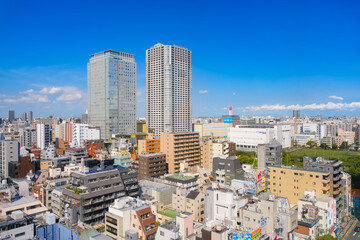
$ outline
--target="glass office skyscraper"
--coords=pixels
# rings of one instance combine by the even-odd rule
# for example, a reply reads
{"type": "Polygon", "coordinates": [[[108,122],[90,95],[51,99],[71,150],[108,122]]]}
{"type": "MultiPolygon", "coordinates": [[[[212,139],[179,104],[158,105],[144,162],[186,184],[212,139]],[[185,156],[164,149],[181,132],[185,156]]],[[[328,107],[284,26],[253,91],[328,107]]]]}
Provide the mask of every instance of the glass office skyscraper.
{"type": "Polygon", "coordinates": [[[134,55],[110,50],[91,55],[88,65],[88,120],[90,124],[101,128],[101,138],[107,140],[114,134],[130,134],[136,132],[136,65],[134,55]]]}

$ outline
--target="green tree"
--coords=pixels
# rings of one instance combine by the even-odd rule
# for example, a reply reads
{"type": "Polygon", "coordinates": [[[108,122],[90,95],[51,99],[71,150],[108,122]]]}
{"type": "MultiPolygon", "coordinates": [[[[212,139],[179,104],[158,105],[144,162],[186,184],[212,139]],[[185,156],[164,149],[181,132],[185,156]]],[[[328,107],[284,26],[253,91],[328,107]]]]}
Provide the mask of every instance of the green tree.
{"type": "Polygon", "coordinates": [[[338,148],[336,144],[332,144],[332,150],[336,150],[338,148]]]}
{"type": "Polygon", "coordinates": [[[325,149],[329,149],[329,147],[326,143],[322,143],[320,146],[320,148],[325,149]]]}
{"type": "Polygon", "coordinates": [[[332,236],[328,234],[325,235],[317,237],[317,240],[335,240],[338,238],[335,238],[332,236]]]}
{"type": "Polygon", "coordinates": [[[348,142],[344,142],[346,141],[342,142],[341,146],[340,144],[340,149],[343,150],[348,150],[348,142]]]}
{"type": "Polygon", "coordinates": [[[311,140],[307,142],[306,145],[307,145],[311,148],[312,148],[317,145],[316,144],[314,141],[311,140]]]}

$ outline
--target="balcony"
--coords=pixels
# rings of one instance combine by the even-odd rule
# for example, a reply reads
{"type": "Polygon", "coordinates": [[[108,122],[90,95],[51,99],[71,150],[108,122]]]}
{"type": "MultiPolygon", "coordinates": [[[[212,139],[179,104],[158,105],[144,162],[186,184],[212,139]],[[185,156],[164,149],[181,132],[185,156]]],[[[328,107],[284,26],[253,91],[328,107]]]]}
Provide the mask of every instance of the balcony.
{"type": "Polygon", "coordinates": [[[341,190],[343,189],[340,188],[336,188],[338,189],[334,189],[333,193],[334,195],[338,195],[343,192],[341,190]]]}
{"type": "Polygon", "coordinates": [[[328,178],[326,179],[322,179],[322,183],[325,184],[329,184],[330,183],[330,179],[328,178]]]}

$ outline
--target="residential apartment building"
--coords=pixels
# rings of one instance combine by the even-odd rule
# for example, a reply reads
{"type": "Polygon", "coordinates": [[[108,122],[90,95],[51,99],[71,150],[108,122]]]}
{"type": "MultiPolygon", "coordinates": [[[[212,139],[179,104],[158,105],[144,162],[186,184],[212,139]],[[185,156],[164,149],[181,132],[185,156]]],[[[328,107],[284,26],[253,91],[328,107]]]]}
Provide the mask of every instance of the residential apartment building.
{"type": "Polygon", "coordinates": [[[20,147],[26,146],[24,147],[30,147],[36,144],[37,142],[37,136],[36,129],[35,129],[31,127],[25,127],[27,128],[23,128],[19,129],[20,139],[21,139],[20,143],[20,147]]]}
{"type": "MultiPolygon", "coordinates": [[[[325,171],[329,172],[329,176],[327,180],[330,185],[330,190],[329,188],[330,193],[336,200],[336,204],[337,212],[336,210],[337,218],[340,220],[345,213],[345,198],[344,200],[345,191],[344,193],[345,185],[343,175],[342,161],[332,160],[328,160],[321,158],[317,158],[303,157],[303,165],[304,169],[308,170],[321,171],[325,171]]],[[[315,195],[319,195],[317,191],[315,195]]]]}
{"type": "Polygon", "coordinates": [[[160,152],[160,139],[144,139],[142,140],[138,140],[138,153],[140,154],[143,152],[153,153],[157,153],[160,152]]]}
{"type": "Polygon", "coordinates": [[[189,132],[182,133],[161,133],[160,140],[160,151],[166,155],[166,160],[168,164],[168,172],[173,174],[180,172],[180,163],[183,162],[187,163],[190,166],[194,166],[199,164],[200,158],[200,154],[199,133],[189,132]]]}
{"type": "Polygon", "coordinates": [[[11,239],[22,240],[33,239],[34,237],[34,231],[35,227],[34,222],[34,217],[32,216],[24,216],[24,213],[21,211],[14,211],[13,213],[0,219],[0,239],[11,239]]]}
{"type": "Polygon", "coordinates": [[[187,132],[191,131],[192,95],[192,79],[191,52],[186,48],[175,45],[165,45],[158,43],[146,51],[146,117],[148,128],[155,129],[155,135],[158,136],[163,132],[169,133],[176,132],[187,132]]]}
{"type": "Polygon", "coordinates": [[[19,142],[16,140],[0,140],[0,178],[8,178],[9,176],[9,164],[10,162],[17,163],[19,162],[19,142]]]}
{"type": "Polygon", "coordinates": [[[326,170],[308,170],[294,167],[280,166],[269,166],[269,190],[274,194],[281,197],[287,198],[290,204],[296,205],[298,201],[303,195],[304,191],[311,189],[315,189],[316,195],[323,196],[331,196],[330,172],[326,170]]]}
{"type": "Polygon", "coordinates": [[[62,193],[65,199],[65,203],[78,205],[79,210],[79,220],[87,224],[94,224],[102,222],[104,219],[105,214],[111,204],[119,197],[128,196],[134,197],[138,196],[138,187],[137,172],[115,165],[110,167],[97,169],[88,168],[82,165],[80,171],[71,173],[69,182],[71,187],[64,189],[62,193]]]}
{"type": "Polygon", "coordinates": [[[84,145],[84,141],[87,140],[99,140],[100,138],[100,127],[92,127],[87,124],[74,124],[72,131],[72,145],[78,147],[83,147],[84,145]]]}
{"type": "Polygon", "coordinates": [[[212,170],[213,180],[223,186],[226,185],[230,186],[231,184],[231,180],[236,179],[243,179],[244,175],[244,172],[242,166],[236,156],[227,157],[226,155],[222,155],[213,159],[213,166],[212,170]]]}
{"type": "Polygon", "coordinates": [[[268,167],[269,166],[281,166],[282,164],[282,146],[279,142],[274,139],[267,144],[259,144],[257,148],[258,169],[264,169],[268,167]]]}
{"type": "Polygon", "coordinates": [[[157,230],[157,225],[153,214],[150,207],[146,205],[140,200],[130,197],[121,197],[123,198],[116,199],[112,205],[110,206],[108,211],[105,215],[105,234],[115,239],[122,238],[132,239],[147,240],[154,240],[157,230]],[[131,235],[137,238],[130,238],[131,235]]]}
{"type": "Polygon", "coordinates": [[[338,137],[343,140],[341,141],[345,141],[349,144],[348,145],[354,144],[355,140],[355,132],[353,131],[344,131],[343,129],[339,128],[338,131],[338,137]]]}
{"type": "Polygon", "coordinates": [[[151,153],[143,152],[143,153],[139,155],[139,163],[138,174],[139,180],[140,180],[159,177],[165,175],[167,172],[167,167],[168,165],[166,161],[166,154],[158,153],[151,153]]]}
{"type": "Polygon", "coordinates": [[[213,158],[216,157],[223,155],[231,156],[235,156],[236,154],[236,144],[231,142],[217,142],[215,141],[211,138],[202,138],[200,141],[200,148],[201,166],[209,170],[212,170],[213,164],[213,158]]]}
{"type": "Polygon", "coordinates": [[[126,53],[110,50],[91,55],[88,65],[88,122],[93,126],[99,126],[101,130],[101,138],[109,140],[112,134],[130,134],[136,132],[136,65],[134,55],[126,53]]]}
{"type": "Polygon", "coordinates": [[[195,238],[194,231],[194,218],[192,213],[190,212],[182,212],[182,213],[177,216],[176,215],[175,221],[170,221],[166,222],[158,227],[158,230],[156,234],[156,240],[167,240],[171,239],[182,240],[188,240],[193,239],[195,238]]]}
{"type": "Polygon", "coordinates": [[[315,220],[318,221],[319,233],[321,235],[325,234],[329,234],[334,227],[337,221],[336,218],[336,200],[332,197],[323,196],[319,196],[315,195],[315,190],[309,190],[304,192],[304,196],[298,200],[298,220],[301,221],[306,222],[315,220]]]}
{"type": "Polygon", "coordinates": [[[49,146],[49,145],[51,141],[51,135],[50,126],[51,125],[42,123],[36,125],[37,139],[36,137],[37,143],[37,147],[43,149],[44,149],[49,146]]]}
{"type": "Polygon", "coordinates": [[[229,135],[229,142],[236,142],[236,149],[246,151],[256,151],[257,146],[260,144],[267,144],[273,139],[277,140],[281,144],[283,148],[291,147],[291,142],[292,130],[291,125],[285,125],[263,124],[255,124],[253,125],[238,125],[234,128],[230,128],[229,135]]]}
{"type": "Polygon", "coordinates": [[[197,191],[190,191],[187,195],[185,199],[185,211],[188,212],[192,213],[194,217],[194,220],[200,222],[204,222],[205,218],[205,194],[201,192],[197,191]]]}

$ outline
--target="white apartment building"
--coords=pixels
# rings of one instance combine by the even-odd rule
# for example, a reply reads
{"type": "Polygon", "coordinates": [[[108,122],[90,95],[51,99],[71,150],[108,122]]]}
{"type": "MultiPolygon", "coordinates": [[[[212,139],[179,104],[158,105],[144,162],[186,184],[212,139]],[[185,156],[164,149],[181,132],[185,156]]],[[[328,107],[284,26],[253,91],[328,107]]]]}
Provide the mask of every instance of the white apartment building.
{"type": "Polygon", "coordinates": [[[92,127],[87,124],[74,124],[73,126],[72,141],[72,145],[78,147],[84,146],[83,145],[84,140],[99,140],[101,134],[100,127],[92,127]]]}
{"type": "Polygon", "coordinates": [[[256,151],[258,144],[267,144],[273,139],[277,140],[281,144],[284,149],[291,146],[292,129],[291,125],[284,125],[262,124],[254,124],[252,125],[237,125],[236,127],[230,128],[229,135],[229,142],[236,142],[236,149],[246,151],[256,151]]]}
{"type": "Polygon", "coordinates": [[[44,149],[49,146],[50,140],[50,125],[48,124],[38,124],[36,125],[37,137],[37,147],[44,149]]]}
{"type": "Polygon", "coordinates": [[[192,79],[191,52],[186,48],[174,45],[164,45],[159,43],[152,47],[146,51],[146,116],[148,127],[154,129],[156,136],[160,136],[160,132],[191,132],[192,96],[192,79]]]}
{"type": "Polygon", "coordinates": [[[100,127],[101,131],[101,138],[108,140],[114,134],[124,134],[128,135],[136,132],[136,65],[134,55],[126,53],[110,50],[91,55],[88,65],[88,121],[91,125],[100,127]]]}
{"type": "Polygon", "coordinates": [[[319,140],[319,142],[322,138],[327,136],[327,128],[325,124],[313,123],[303,123],[302,127],[301,132],[305,134],[315,134],[316,140],[319,140]]]}
{"type": "Polygon", "coordinates": [[[19,131],[21,141],[20,142],[20,147],[24,147],[22,146],[29,147],[30,147],[34,144],[32,143],[36,143],[37,134],[36,129],[29,127],[25,127],[27,128],[20,128],[19,131]]]}
{"type": "Polygon", "coordinates": [[[200,137],[214,137],[214,138],[226,140],[228,136],[229,130],[230,126],[231,127],[230,123],[197,123],[193,124],[193,131],[195,132],[199,132],[200,137]]]}
{"type": "Polygon", "coordinates": [[[304,196],[298,201],[298,220],[307,219],[313,220],[318,215],[319,223],[319,231],[320,235],[327,234],[329,233],[331,229],[335,226],[336,222],[336,201],[334,198],[325,196],[319,196],[315,195],[315,190],[309,190],[304,192],[304,196]]]}
{"type": "Polygon", "coordinates": [[[205,200],[205,222],[218,221],[228,221],[229,225],[236,226],[237,224],[237,215],[239,208],[243,206],[247,203],[247,199],[239,197],[231,190],[219,189],[208,188],[206,191],[205,200]]]}
{"type": "Polygon", "coordinates": [[[18,162],[19,156],[19,142],[15,140],[1,140],[0,143],[0,179],[3,178],[7,178],[9,177],[8,164],[10,162],[18,162]]]}

